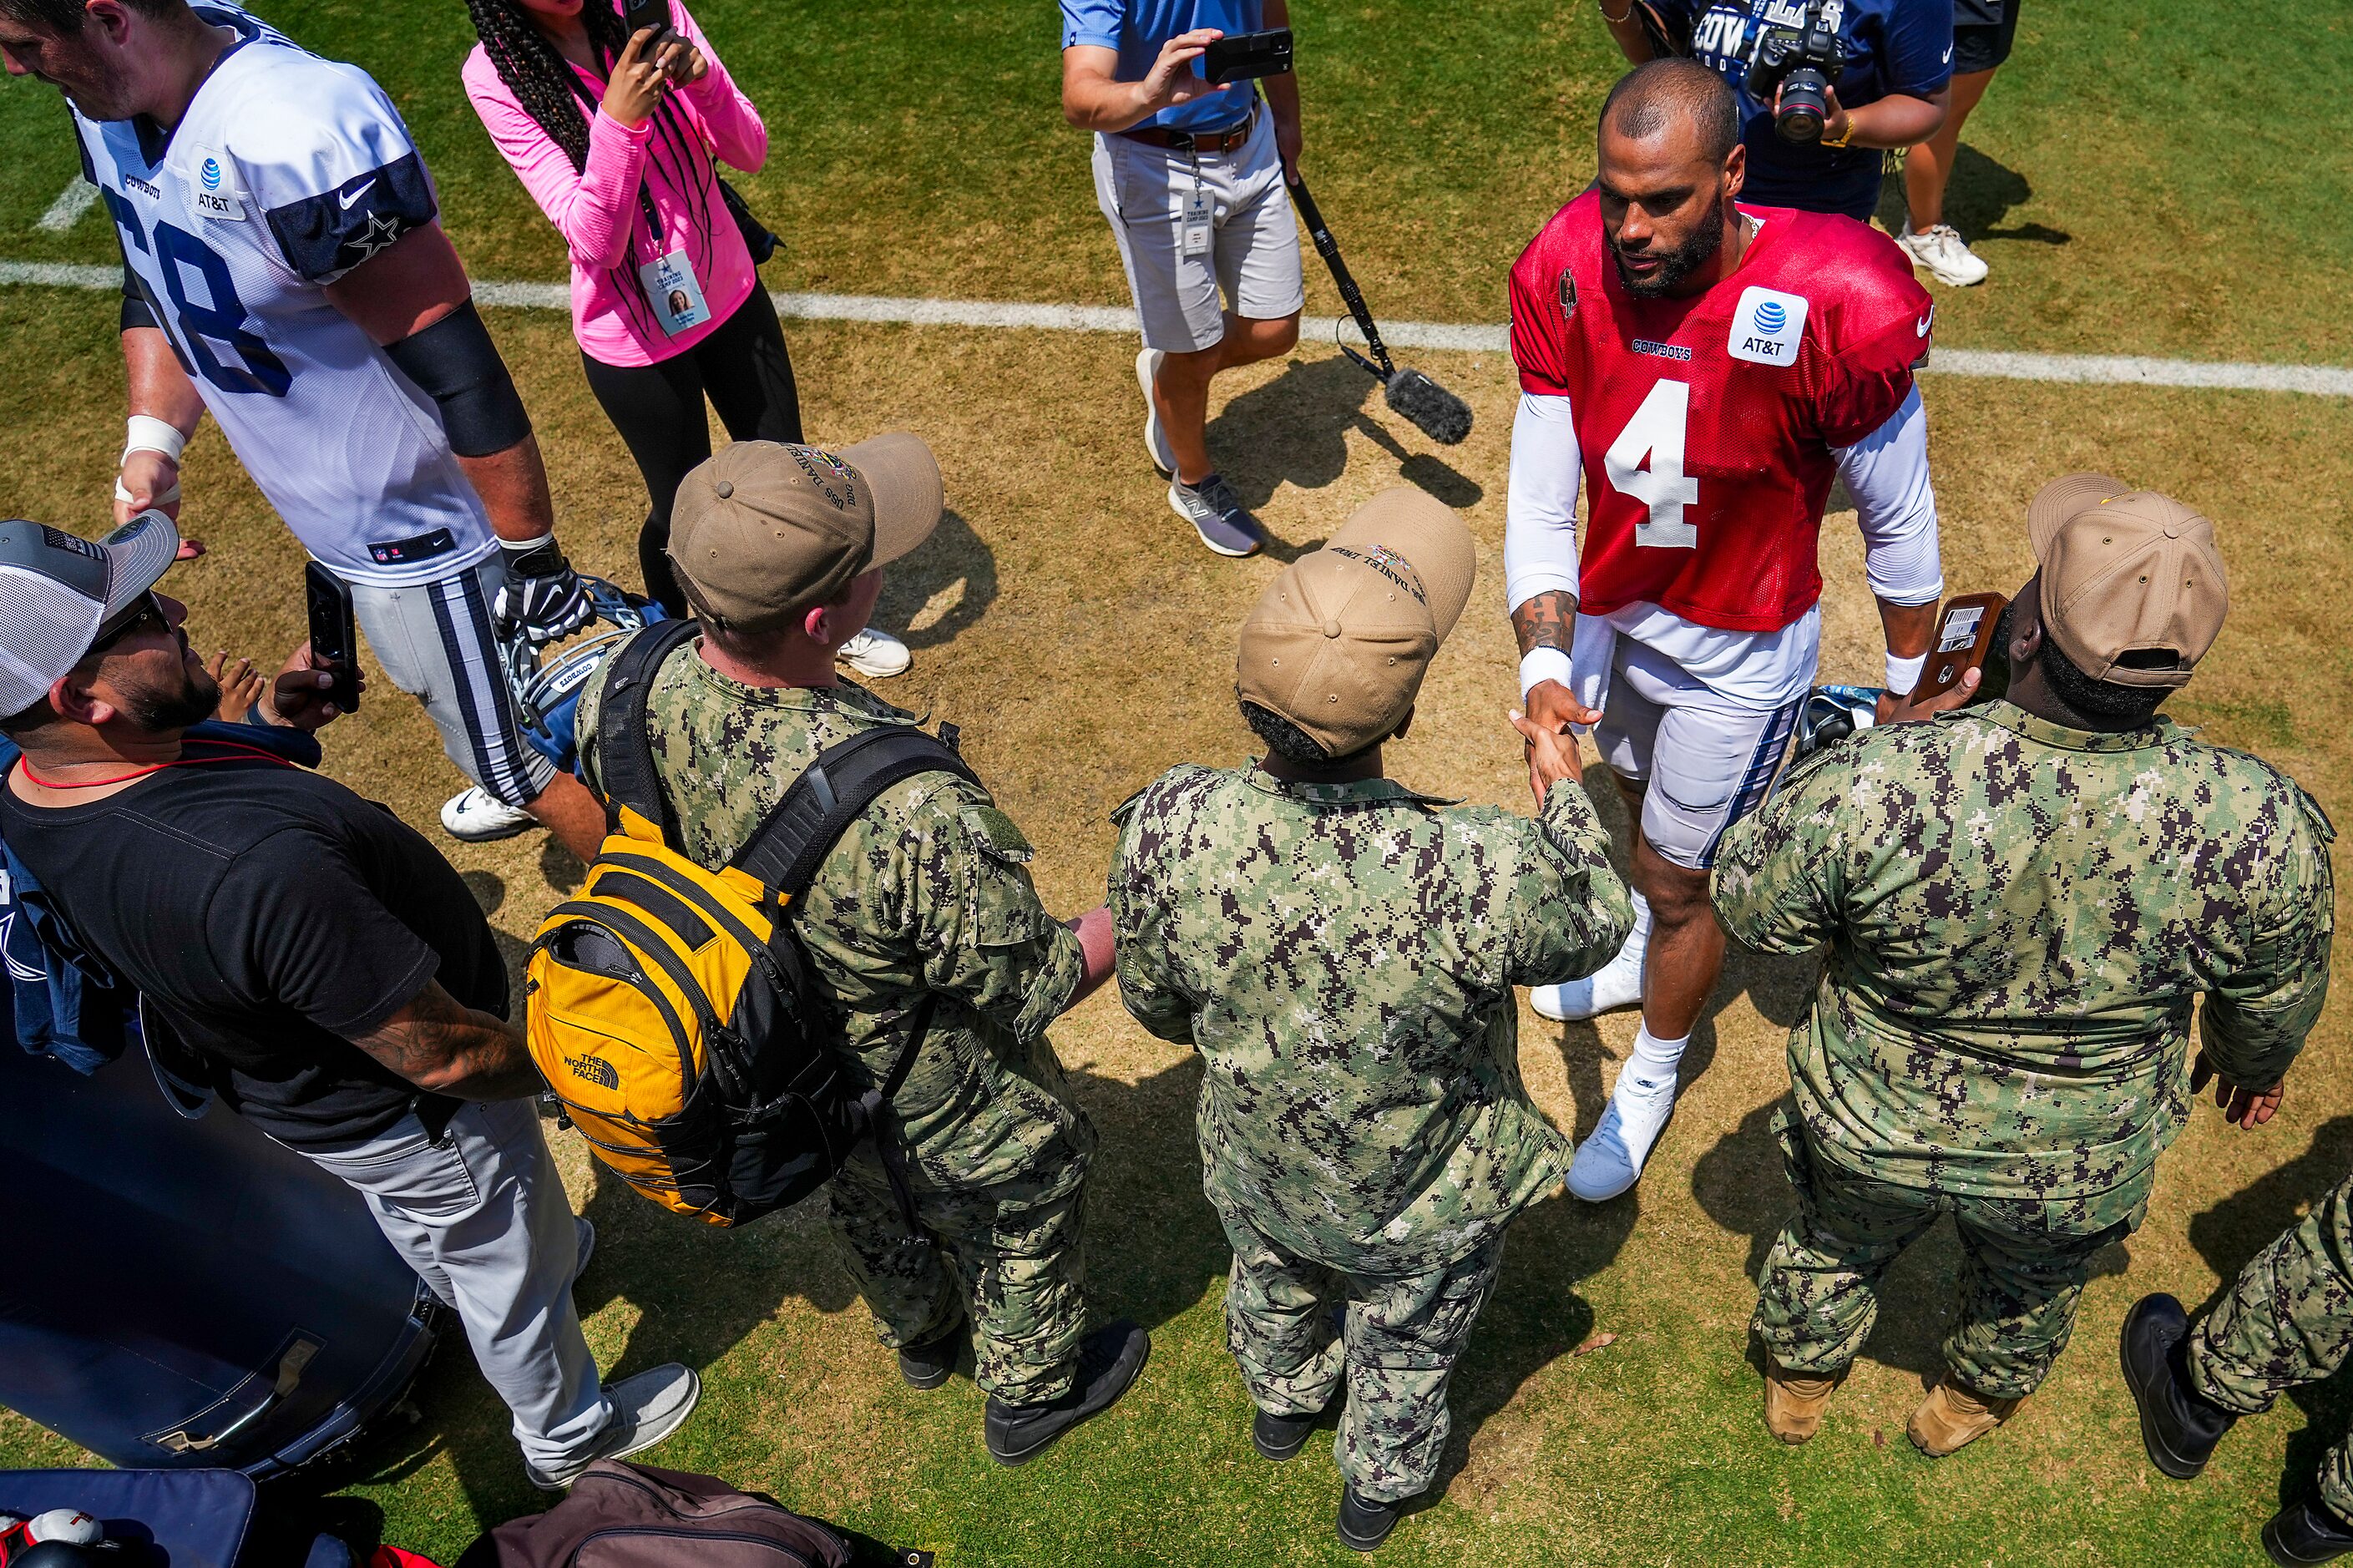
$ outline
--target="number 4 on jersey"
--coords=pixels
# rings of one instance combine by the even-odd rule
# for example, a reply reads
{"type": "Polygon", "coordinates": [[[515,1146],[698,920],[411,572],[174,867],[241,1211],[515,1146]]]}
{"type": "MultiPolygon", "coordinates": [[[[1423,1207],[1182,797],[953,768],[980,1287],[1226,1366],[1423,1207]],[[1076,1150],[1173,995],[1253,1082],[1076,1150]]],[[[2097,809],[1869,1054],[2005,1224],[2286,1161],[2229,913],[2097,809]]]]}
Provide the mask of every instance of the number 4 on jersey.
{"type": "Polygon", "coordinates": [[[1685,519],[1685,509],[1698,502],[1698,480],[1684,474],[1685,443],[1690,393],[1688,383],[1663,379],[1656,383],[1604,457],[1605,471],[1614,489],[1648,506],[1649,519],[1633,529],[1637,547],[1691,549],[1697,547],[1697,526],[1685,519]]]}

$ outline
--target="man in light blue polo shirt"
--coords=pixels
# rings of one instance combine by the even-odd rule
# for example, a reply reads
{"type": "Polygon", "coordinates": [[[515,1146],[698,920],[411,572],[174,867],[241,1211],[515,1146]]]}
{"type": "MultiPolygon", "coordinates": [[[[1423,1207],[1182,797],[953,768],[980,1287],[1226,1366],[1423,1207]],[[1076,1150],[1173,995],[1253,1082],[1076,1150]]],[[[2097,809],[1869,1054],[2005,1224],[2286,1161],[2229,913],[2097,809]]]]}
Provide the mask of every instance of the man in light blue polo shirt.
{"type": "Polygon", "coordinates": [[[1249,80],[1212,86],[1198,65],[1208,45],[1219,37],[1290,26],[1286,0],[1061,0],[1064,111],[1071,124],[1096,132],[1093,169],[1099,205],[1113,231],[1142,322],[1145,346],[1135,363],[1146,406],[1145,446],[1156,471],[1170,479],[1169,503],[1213,552],[1230,556],[1252,555],[1263,542],[1262,530],[1208,459],[1205,431],[1208,384],[1218,372],[1286,353],[1295,343],[1303,298],[1297,228],[1283,181],[1297,166],[1301,140],[1296,79],[1288,73],[1262,79],[1263,102],[1249,80]]]}

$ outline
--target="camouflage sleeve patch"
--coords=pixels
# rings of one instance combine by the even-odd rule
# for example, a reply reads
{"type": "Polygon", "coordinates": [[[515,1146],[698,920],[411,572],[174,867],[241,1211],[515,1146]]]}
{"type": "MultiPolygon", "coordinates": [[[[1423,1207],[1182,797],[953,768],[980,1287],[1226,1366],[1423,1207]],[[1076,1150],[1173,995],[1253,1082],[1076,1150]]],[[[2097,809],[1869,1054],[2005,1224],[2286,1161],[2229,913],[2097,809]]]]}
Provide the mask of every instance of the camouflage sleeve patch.
{"type": "Polygon", "coordinates": [[[965,829],[983,851],[1008,864],[1025,865],[1034,858],[1034,847],[1011,818],[994,805],[963,806],[960,815],[965,829]]]}

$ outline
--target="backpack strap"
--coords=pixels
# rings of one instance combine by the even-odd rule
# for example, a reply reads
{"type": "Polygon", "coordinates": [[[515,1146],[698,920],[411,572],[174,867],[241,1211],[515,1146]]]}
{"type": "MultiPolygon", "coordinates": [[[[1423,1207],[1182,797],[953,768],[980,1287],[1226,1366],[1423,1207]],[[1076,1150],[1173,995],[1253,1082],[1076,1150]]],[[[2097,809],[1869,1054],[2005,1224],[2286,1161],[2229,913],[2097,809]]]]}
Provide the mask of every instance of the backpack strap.
{"type": "Polygon", "coordinates": [[[729,864],[778,892],[794,896],[805,891],[839,838],[880,795],[900,781],[925,773],[945,772],[977,784],[979,781],[955,748],[911,725],[892,723],[865,730],[828,747],[796,779],[729,864]]]}
{"type": "Polygon", "coordinates": [[[905,1157],[889,1123],[893,1115],[891,1102],[904,1082],[928,1031],[937,995],[927,989],[912,1010],[911,1020],[897,1057],[884,1080],[860,1099],[866,1124],[910,1236],[928,1239],[928,1234],[918,1219],[908,1181],[905,1157]]]}
{"type": "Polygon", "coordinates": [[[682,619],[657,622],[628,640],[606,664],[601,690],[598,784],[601,787],[609,832],[624,832],[621,813],[624,807],[658,829],[664,842],[675,848],[676,817],[659,786],[648,725],[648,700],[655,673],[671,652],[701,632],[699,622],[682,619]]]}

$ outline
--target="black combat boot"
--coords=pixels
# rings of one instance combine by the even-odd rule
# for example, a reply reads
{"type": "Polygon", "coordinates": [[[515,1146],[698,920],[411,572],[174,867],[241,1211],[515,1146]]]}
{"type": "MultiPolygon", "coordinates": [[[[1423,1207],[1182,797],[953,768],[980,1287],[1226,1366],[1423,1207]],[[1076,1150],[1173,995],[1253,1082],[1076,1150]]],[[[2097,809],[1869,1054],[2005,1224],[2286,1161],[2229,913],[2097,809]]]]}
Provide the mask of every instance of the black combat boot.
{"type": "Polygon", "coordinates": [[[2158,1293],[2145,1297],[2130,1310],[2121,1330],[2120,1356],[2124,1376],[2138,1408],[2142,1435],[2150,1459],[2161,1472],[2176,1479],[2192,1479],[2201,1472],[2218,1443],[2238,1417],[2194,1391],[2188,1375],[2185,1352],[2189,1325],[2182,1305],[2170,1294],[2158,1293]]]}
{"type": "Polygon", "coordinates": [[[1252,1426],[1252,1442],[1258,1452],[1269,1460],[1284,1461],[1293,1458],[1299,1453],[1317,1425],[1329,1411],[1329,1405],[1324,1411],[1295,1415],[1279,1415],[1260,1409],[1255,1412],[1252,1426]]]}
{"type": "Polygon", "coordinates": [[[966,1321],[960,1316],[944,1330],[919,1344],[902,1347],[899,1352],[899,1364],[905,1385],[920,1391],[939,1388],[950,1379],[967,1338],[966,1321]]]}
{"type": "Polygon", "coordinates": [[[1353,1550],[1369,1553],[1383,1543],[1396,1525],[1407,1500],[1377,1501],[1362,1498],[1352,1486],[1345,1486],[1337,1514],[1337,1531],[1340,1541],[1353,1550]]]}
{"type": "Polygon", "coordinates": [[[2306,1501],[2289,1504],[2263,1526],[2260,1537],[2272,1562],[2283,1568],[2297,1568],[2326,1563],[2353,1552],[2353,1527],[2318,1501],[2306,1501]]]}
{"type": "Polygon", "coordinates": [[[1127,1391],[1149,1358],[1150,1336],[1135,1323],[1124,1320],[1087,1335],[1081,1347],[1080,1364],[1072,1387],[1054,1400],[1019,1405],[1006,1404],[993,1395],[987,1401],[984,1426],[987,1447],[993,1458],[1008,1467],[1026,1463],[1069,1429],[1107,1409],[1127,1391]]]}

